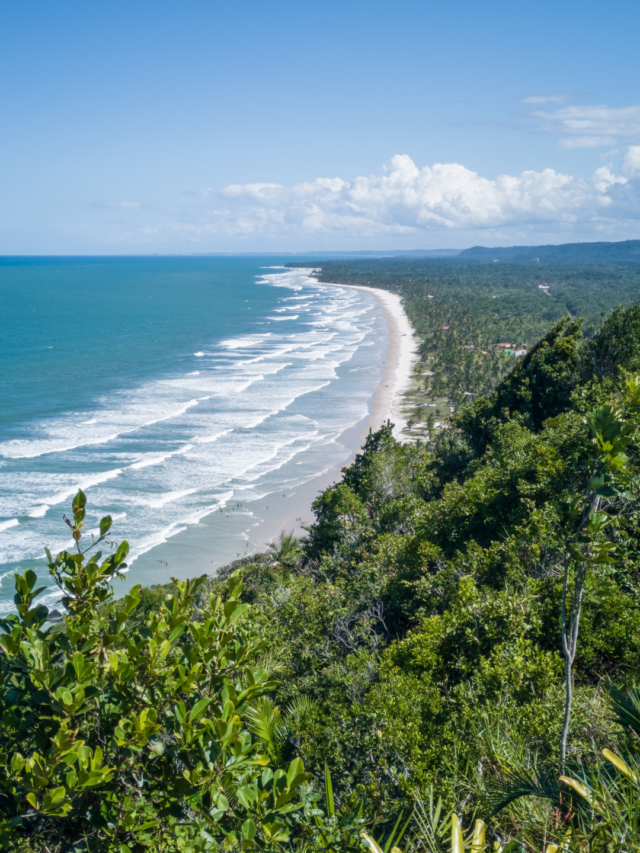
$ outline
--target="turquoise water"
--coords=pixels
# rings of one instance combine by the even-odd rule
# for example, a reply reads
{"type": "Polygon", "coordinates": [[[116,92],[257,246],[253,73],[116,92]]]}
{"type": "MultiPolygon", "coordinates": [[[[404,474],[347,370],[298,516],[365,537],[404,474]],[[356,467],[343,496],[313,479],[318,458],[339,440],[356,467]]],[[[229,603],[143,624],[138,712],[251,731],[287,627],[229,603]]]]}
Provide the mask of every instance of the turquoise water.
{"type": "MultiPolygon", "coordinates": [[[[188,258],[110,258],[0,259],[0,393],[0,613],[12,609],[12,572],[17,566],[41,568],[44,544],[54,551],[71,546],[61,519],[79,485],[88,493],[88,529],[106,512],[114,516],[114,537],[131,543],[130,577],[133,582],[141,555],[154,553],[173,537],[197,527],[210,513],[307,481],[340,455],[339,435],[362,419],[382,373],[384,319],[375,298],[362,291],[318,285],[303,272],[283,270],[284,258],[188,258]]],[[[212,543],[212,555],[229,553],[228,543],[212,543]]]]}

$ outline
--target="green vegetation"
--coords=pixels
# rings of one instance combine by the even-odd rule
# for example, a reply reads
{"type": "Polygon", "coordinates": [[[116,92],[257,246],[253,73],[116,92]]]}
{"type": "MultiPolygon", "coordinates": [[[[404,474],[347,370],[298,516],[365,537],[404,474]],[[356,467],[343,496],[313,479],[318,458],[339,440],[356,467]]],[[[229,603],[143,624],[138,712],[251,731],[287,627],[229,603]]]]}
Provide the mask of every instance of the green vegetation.
{"type": "Polygon", "coordinates": [[[116,608],[104,608],[111,595],[108,580],[122,567],[128,550],[126,542],[102,562],[99,550],[87,559],[87,553],[108,535],[111,517],[102,519],[99,539],[82,552],[80,548],[86,501],[82,491],[74,499],[72,531],[78,552],[49,556],[49,569],[63,593],[67,614],[62,631],[42,630],[48,609],[37,604],[36,574],[30,570],[15,578],[17,614],[4,621],[2,673],[2,745],[0,753],[0,828],[6,849],[13,849],[25,835],[37,849],[180,849],[203,850],[224,839],[231,845],[260,839],[269,845],[289,840],[293,796],[309,778],[298,757],[285,769],[273,767],[260,739],[250,735],[261,708],[261,698],[276,686],[258,658],[262,642],[246,624],[247,605],[240,602],[241,578],[230,576],[223,601],[218,594],[202,595],[203,578],[178,583],[157,613],[136,622],[141,589],[135,587],[116,608]]]}
{"type": "MultiPolygon", "coordinates": [[[[401,295],[408,315],[420,338],[420,362],[417,366],[414,386],[408,396],[406,413],[410,426],[409,434],[415,438],[428,438],[436,421],[447,424],[452,411],[469,404],[474,397],[490,393],[513,367],[515,350],[530,349],[553,324],[568,315],[585,318],[584,334],[591,336],[591,327],[602,322],[603,315],[621,306],[633,304],[640,294],[640,265],[628,263],[577,263],[585,257],[569,253],[569,262],[548,264],[492,263],[456,259],[377,259],[319,262],[318,281],[364,285],[388,290],[401,295]]],[[[613,247],[618,254],[626,244],[588,244],[613,247]]],[[[316,266],[311,261],[291,266],[316,266]]],[[[550,247],[569,251],[575,247],[550,247]]]]}
{"type": "MultiPolygon", "coordinates": [[[[236,562],[216,576],[133,592],[113,602],[109,585],[126,559],[127,545],[109,546],[110,518],[103,519],[98,540],[85,547],[83,493],[73,499],[72,549],[49,559],[49,568],[64,594],[65,620],[52,626],[37,599],[37,578],[31,570],[16,576],[16,614],[0,622],[0,825],[5,849],[36,853],[249,850],[465,853],[533,851],[638,851],[640,841],[640,501],[640,307],[619,308],[585,336],[581,321],[564,316],[543,332],[534,306],[555,303],[507,274],[499,302],[510,305],[529,349],[489,391],[472,397],[428,443],[398,444],[389,425],[369,436],[360,455],[314,503],[316,520],[302,543],[285,534],[266,553],[236,562]]],[[[435,340],[431,323],[448,309],[459,330],[481,328],[447,292],[492,294],[496,271],[478,266],[428,285],[433,298],[422,311],[418,285],[399,283],[426,342],[435,340]]],[[[483,326],[502,337],[510,312],[493,311],[483,326]]]]}

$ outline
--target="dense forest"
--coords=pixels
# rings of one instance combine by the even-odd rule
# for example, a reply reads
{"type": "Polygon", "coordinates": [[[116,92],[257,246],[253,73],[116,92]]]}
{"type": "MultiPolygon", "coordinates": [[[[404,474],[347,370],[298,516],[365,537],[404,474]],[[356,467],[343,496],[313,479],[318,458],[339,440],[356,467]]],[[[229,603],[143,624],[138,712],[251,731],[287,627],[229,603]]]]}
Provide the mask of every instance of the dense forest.
{"type": "MultiPolygon", "coordinates": [[[[434,422],[446,423],[452,407],[457,410],[479,394],[488,394],[513,367],[514,353],[531,347],[552,324],[567,315],[584,318],[584,332],[587,337],[606,313],[618,307],[634,303],[640,297],[640,264],[621,263],[537,264],[533,267],[515,263],[490,264],[454,259],[390,259],[319,261],[316,275],[320,282],[364,285],[389,290],[402,296],[405,309],[420,338],[420,359],[413,388],[407,399],[410,436],[427,438],[434,422]]],[[[587,246],[624,247],[624,244],[586,244],[587,246]]],[[[316,266],[311,261],[290,266],[316,266]]],[[[551,249],[574,249],[571,245],[551,249]]]]}
{"type": "MultiPolygon", "coordinates": [[[[123,600],[112,600],[129,546],[113,543],[109,516],[94,538],[83,530],[87,498],[79,491],[69,516],[70,550],[48,556],[49,570],[63,592],[64,619],[51,625],[32,570],[16,574],[16,614],[0,622],[0,836],[5,849],[48,853],[236,850],[445,852],[636,851],[640,846],[640,563],[640,306],[609,309],[630,298],[637,280],[631,268],[618,269],[615,288],[602,268],[544,271],[550,296],[506,265],[485,266],[360,261],[340,263],[341,277],[400,291],[430,354],[440,326],[449,325],[461,341],[526,343],[527,355],[506,359],[509,370],[450,417],[450,428],[434,432],[429,442],[397,443],[388,425],[371,436],[340,482],[319,495],[304,542],[285,534],[265,553],[241,560],[216,575],[149,589],[134,588],[123,600]]],[[[336,279],[338,267],[325,264],[321,275],[336,279]]]]}

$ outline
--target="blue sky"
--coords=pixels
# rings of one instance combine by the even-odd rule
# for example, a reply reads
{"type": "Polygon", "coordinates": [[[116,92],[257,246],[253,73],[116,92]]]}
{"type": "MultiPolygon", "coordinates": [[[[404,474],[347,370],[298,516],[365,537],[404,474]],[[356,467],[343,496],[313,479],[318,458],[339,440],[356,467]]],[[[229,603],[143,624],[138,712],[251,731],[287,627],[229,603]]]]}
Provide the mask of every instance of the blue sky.
{"type": "Polygon", "coordinates": [[[192,0],[23,1],[0,4],[0,254],[270,251],[457,247],[640,237],[640,65],[637,60],[640,5],[636,2],[476,2],[324,0],[319,3],[192,0]]]}

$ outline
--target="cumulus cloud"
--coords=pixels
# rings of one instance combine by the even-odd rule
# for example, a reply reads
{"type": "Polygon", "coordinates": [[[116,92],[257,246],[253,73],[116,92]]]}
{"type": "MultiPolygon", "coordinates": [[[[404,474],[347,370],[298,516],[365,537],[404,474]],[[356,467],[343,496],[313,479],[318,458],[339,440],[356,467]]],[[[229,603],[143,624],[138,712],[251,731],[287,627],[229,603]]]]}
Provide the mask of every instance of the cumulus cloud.
{"type": "Polygon", "coordinates": [[[380,235],[415,235],[429,231],[453,233],[514,227],[553,229],[559,225],[570,227],[577,223],[601,223],[640,218],[634,177],[640,177],[640,146],[630,146],[623,161],[622,174],[616,175],[610,166],[602,166],[588,179],[547,169],[486,178],[460,164],[452,163],[418,167],[408,155],[396,155],[380,173],[347,181],[340,178],[323,178],[291,185],[272,183],[233,184],[218,191],[204,190],[198,222],[184,223],[178,227],[193,234],[219,234],[242,237],[265,235],[279,238],[286,234],[373,237],[380,235]]]}

